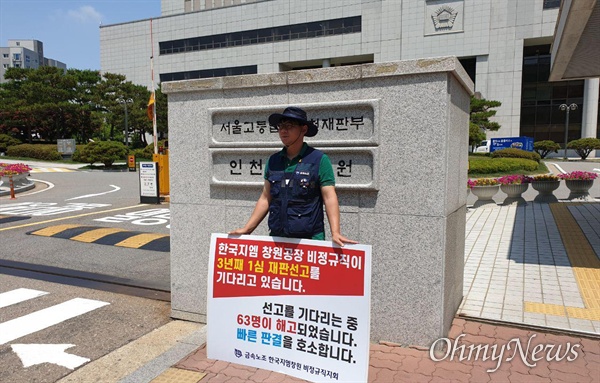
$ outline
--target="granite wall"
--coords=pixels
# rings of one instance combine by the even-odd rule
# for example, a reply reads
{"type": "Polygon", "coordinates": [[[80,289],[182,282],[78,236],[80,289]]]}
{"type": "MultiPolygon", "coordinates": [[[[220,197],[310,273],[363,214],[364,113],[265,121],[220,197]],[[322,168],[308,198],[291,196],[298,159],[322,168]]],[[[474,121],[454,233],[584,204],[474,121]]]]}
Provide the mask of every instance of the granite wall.
{"type": "MultiPolygon", "coordinates": [[[[215,78],[164,83],[163,90],[169,97],[170,173],[171,185],[171,257],[172,317],[203,322],[206,318],[207,271],[210,235],[243,226],[250,215],[261,190],[263,167],[269,154],[280,149],[281,143],[265,122],[269,114],[282,111],[288,105],[300,106],[319,122],[319,134],[305,141],[330,155],[336,174],[343,235],[373,247],[372,273],[371,339],[426,346],[447,333],[462,296],[467,167],[469,97],[473,89],[473,84],[455,57],[437,58],[257,75],[215,78]]],[[[253,234],[267,235],[266,221],[253,234]]]]}

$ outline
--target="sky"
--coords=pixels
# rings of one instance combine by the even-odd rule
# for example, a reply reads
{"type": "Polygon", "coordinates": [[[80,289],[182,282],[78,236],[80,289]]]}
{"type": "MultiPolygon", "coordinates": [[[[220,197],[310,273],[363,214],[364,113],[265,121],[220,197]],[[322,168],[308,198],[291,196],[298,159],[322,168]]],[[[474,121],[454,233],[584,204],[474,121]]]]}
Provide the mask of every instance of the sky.
{"type": "Polygon", "coordinates": [[[61,0],[57,1],[47,0],[0,0],[0,47],[8,47],[8,39],[32,39],[42,41],[45,57],[60,61],[66,64],[68,68],[100,70],[100,25],[106,25],[159,17],[160,13],[160,0],[61,0]]]}

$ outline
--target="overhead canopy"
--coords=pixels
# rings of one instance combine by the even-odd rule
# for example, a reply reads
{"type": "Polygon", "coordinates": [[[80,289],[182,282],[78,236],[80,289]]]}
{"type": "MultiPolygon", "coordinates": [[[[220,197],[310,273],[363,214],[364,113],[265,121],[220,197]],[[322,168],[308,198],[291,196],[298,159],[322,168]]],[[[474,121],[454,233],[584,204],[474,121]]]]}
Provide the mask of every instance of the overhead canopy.
{"type": "Polygon", "coordinates": [[[552,62],[549,80],[554,81],[600,77],[600,0],[563,0],[560,9],[556,25],[552,47],[552,62]]]}

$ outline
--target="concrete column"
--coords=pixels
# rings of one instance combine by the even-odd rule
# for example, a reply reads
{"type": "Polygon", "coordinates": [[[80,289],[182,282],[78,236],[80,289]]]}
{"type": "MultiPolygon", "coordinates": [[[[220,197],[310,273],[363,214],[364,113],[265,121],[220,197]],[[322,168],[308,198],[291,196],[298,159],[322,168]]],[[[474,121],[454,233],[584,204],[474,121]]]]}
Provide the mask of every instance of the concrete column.
{"type": "MultiPolygon", "coordinates": [[[[598,106],[600,94],[600,78],[594,78],[590,79],[586,79],[584,83],[584,100],[582,112],[582,127],[581,138],[593,138],[597,137],[598,131],[598,106]]],[[[595,157],[594,152],[592,152],[587,158],[591,158],[595,157]]]]}

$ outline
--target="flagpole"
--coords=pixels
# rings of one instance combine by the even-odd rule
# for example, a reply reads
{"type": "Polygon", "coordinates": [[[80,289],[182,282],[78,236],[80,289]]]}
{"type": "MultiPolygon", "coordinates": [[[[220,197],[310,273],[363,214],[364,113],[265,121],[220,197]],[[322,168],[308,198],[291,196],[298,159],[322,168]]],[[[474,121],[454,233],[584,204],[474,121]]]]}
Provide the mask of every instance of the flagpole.
{"type": "Polygon", "coordinates": [[[155,90],[154,75],[153,59],[154,53],[153,35],[152,24],[152,19],[150,19],[150,26],[151,48],[151,80],[152,98],[154,101],[152,105],[153,113],[153,119],[152,117],[153,125],[153,136],[154,150],[154,154],[158,154],[157,135],[157,129],[156,106],[155,90]]]}

